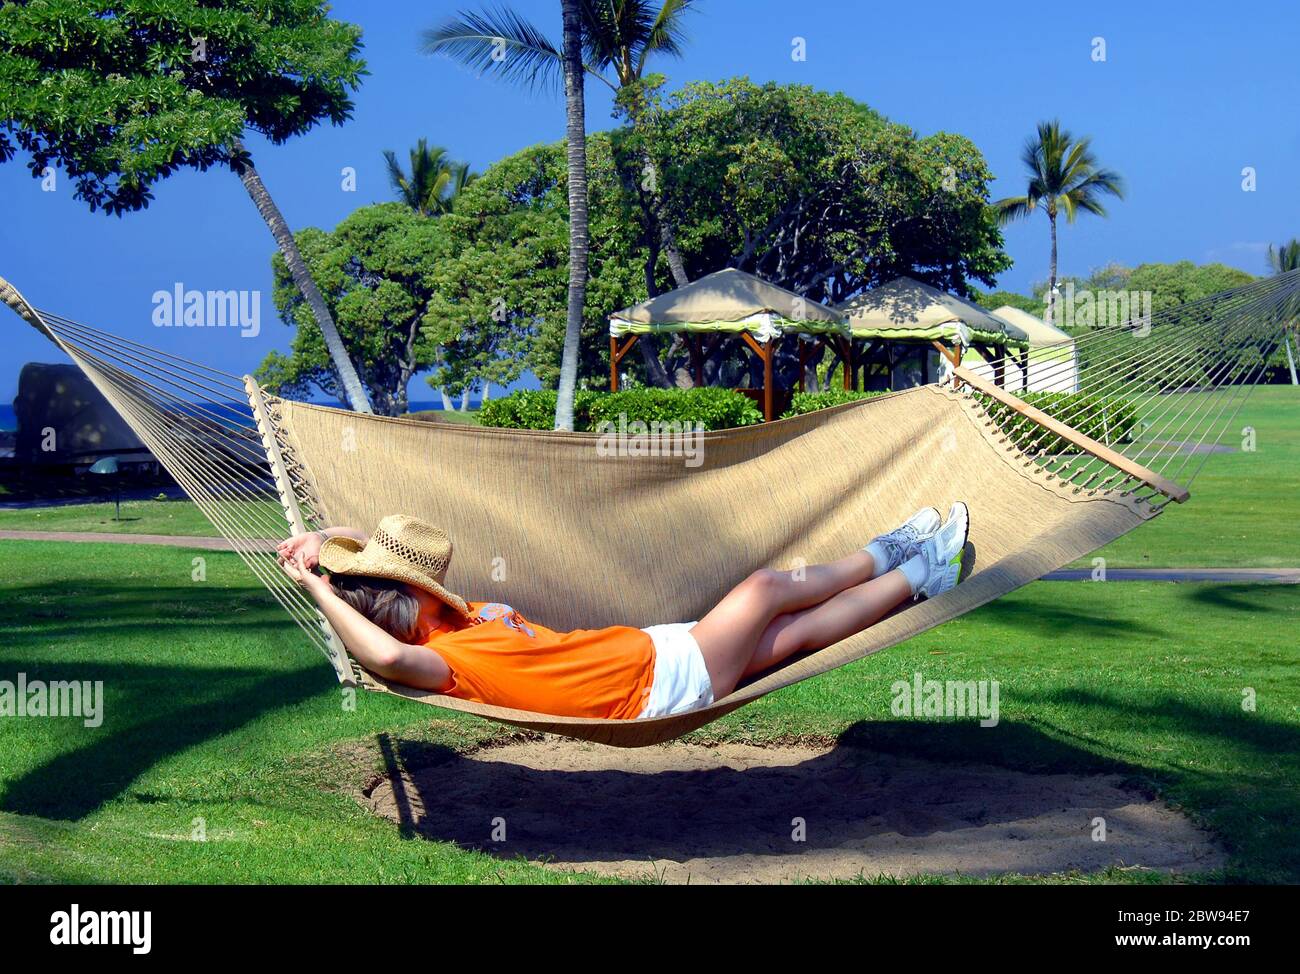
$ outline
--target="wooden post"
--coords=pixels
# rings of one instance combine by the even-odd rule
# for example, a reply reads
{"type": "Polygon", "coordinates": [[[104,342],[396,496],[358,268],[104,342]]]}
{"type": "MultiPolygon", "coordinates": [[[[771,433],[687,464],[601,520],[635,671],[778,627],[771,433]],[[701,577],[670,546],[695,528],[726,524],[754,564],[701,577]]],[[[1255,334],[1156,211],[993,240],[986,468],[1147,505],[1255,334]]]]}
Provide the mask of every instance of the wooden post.
{"type": "Polygon", "coordinates": [[[1027,346],[1021,351],[1019,360],[1022,373],[1022,391],[1029,391],[1029,350],[1027,346]]]}
{"type": "Polygon", "coordinates": [[[696,387],[704,387],[704,356],[701,337],[698,333],[694,333],[689,336],[690,347],[692,355],[694,371],[694,378],[696,387]]]}
{"type": "Polygon", "coordinates": [[[937,340],[933,340],[932,345],[950,362],[954,369],[953,384],[954,389],[958,387],[959,381],[954,371],[961,366],[962,348],[961,344],[956,344],[954,349],[950,349],[937,340]]]}
{"type": "Polygon", "coordinates": [[[759,343],[748,330],[740,332],[741,338],[763,363],[764,371],[763,403],[764,421],[771,421],[773,409],[772,369],[776,340],[772,339],[764,343],[759,343]]]}
{"type": "Polygon", "coordinates": [[[840,337],[839,344],[843,362],[843,391],[852,391],[854,383],[853,350],[851,338],[840,337]]]}
{"type": "Polygon", "coordinates": [[[611,334],[610,339],[610,382],[611,392],[618,392],[618,367],[622,360],[635,345],[639,337],[635,334],[629,336],[625,344],[620,349],[616,337],[611,334]]]}
{"type": "Polygon", "coordinates": [[[763,358],[764,364],[764,422],[770,422],[774,417],[773,361],[777,339],[771,339],[764,344],[765,354],[763,358]]]}
{"type": "Polygon", "coordinates": [[[806,377],[805,379],[807,356],[807,349],[808,343],[800,337],[797,339],[799,354],[799,364],[798,387],[800,392],[806,392],[806,377]]]}

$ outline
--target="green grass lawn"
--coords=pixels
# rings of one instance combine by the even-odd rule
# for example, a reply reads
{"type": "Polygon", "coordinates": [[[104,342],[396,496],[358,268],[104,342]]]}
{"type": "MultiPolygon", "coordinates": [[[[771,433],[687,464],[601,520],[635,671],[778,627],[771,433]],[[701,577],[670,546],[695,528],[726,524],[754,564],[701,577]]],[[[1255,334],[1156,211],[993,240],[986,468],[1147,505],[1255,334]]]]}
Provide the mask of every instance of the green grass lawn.
{"type": "MultiPolygon", "coordinates": [[[[379,735],[464,749],[503,733],[494,725],[378,695],[361,694],[349,711],[331,672],[233,555],[206,552],[207,582],[191,582],[193,550],[7,541],[0,546],[0,678],[104,680],[104,725],[87,729],[76,719],[0,718],[0,880],[91,882],[556,882],[593,881],[428,840],[404,838],[396,826],[365,813],[349,793],[379,766],[369,745],[379,735]],[[209,842],[191,841],[201,823],[209,842]]],[[[1300,620],[1300,587],[1040,582],[892,650],[765,698],[694,735],[695,740],[768,741],[826,735],[869,750],[962,763],[988,763],[1027,771],[1116,772],[1153,789],[1215,831],[1232,856],[1229,871],[1207,879],[1300,882],[1300,684],[1289,637],[1300,620]],[[890,714],[889,684],[920,670],[926,678],[997,679],[1001,685],[1001,723],[986,730],[971,723],[894,719],[890,714]],[[1258,695],[1255,713],[1240,707],[1246,686],[1258,695]]],[[[1150,874],[1115,870],[1106,881],[1150,881],[1150,874]]]]}
{"type": "MultiPolygon", "coordinates": [[[[1266,386],[1255,389],[1219,442],[1236,452],[1209,455],[1190,486],[1191,498],[1185,504],[1169,504],[1160,516],[1096,553],[1112,567],[1300,567],[1300,517],[1296,516],[1296,500],[1300,495],[1300,389],[1289,386],[1266,386]],[[1255,429],[1255,451],[1242,451],[1244,427],[1255,429]]],[[[1189,473],[1203,458],[1196,455],[1186,466],[1189,473]]]]}
{"type": "Polygon", "coordinates": [[[121,520],[116,520],[114,503],[69,504],[50,507],[0,509],[0,529],[171,535],[184,536],[215,536],[218,532],[190,500],[143,500],[139,501],[124,501],[121,505],[121,520]]]}

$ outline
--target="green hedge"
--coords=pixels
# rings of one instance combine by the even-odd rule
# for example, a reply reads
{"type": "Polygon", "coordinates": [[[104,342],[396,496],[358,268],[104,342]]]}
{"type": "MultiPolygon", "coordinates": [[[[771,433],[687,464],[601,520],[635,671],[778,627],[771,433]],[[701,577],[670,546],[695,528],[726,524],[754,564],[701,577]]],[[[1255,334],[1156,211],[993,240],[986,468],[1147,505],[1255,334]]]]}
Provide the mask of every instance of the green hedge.
{"type": "MultiPolygon", "coordinates": [[[[761,421],[761,412],[753,400],[734,390],[710,387],[684,390],[673,389],[641,388],[614,393],[580,390],[575,394],[574,429],[580,431],[591,431],[604,420],[619,425],[621,414],[629,421],[699,423],[708,431],[755,424],[761,421]]],[[[557,395],[554,390],[522,390],[483,404],[478,417],[481,426],[523,429],[553,429],[557,395]]]]}
{"type": "MultiPolygon", "coordinates": [[[[1103,397],[1087,393],[1029,392],[1017,395],[1020,399],[1088,436],[1103,443],[1112,444],[1131,442],[1137,419],[1137,410],[1130,400],[1103,397]]],[[[1077,452],[1077,448],[1053,434],[1046,434],[1039,440],[1042,427],[988,396],[977,394],[978,398],[998,425],[1008,433],[1017,447],[1023,449],[1029,447],[1049,453],[1077,452]]]]}
{"type": "Polygon", "coordinates": [[[848,391],[838,389],[819,392],[796,392],[792,397],[789,407],[782,413],[780,418],[787,418],[850,402],[872,398],[889,394],[884,391],[848,391]]]}

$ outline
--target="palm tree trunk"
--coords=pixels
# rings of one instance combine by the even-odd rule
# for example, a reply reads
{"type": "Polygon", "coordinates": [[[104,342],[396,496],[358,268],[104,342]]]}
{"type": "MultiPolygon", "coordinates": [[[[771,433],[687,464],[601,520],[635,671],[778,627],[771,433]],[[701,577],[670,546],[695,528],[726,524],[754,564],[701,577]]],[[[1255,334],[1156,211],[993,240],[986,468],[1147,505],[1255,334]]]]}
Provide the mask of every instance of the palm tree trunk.
{"type": "Polygon", "coordinates": [[[566,329],[561,364],[555,421],[555,429],[573,430],[574,404],[588,267],[588,202],[585,131],[584,68],[582,58],[582,23],[581,0],[562,0],[563,28],[563,64],[566,98],[566,145],[570,233],[569,252],[569,281],[566,329]]]}
{"type": "MultiPolygon", "coordinates": [[[[324,299],[311,276],[287,224],[253,165],[248,161],[239,166],[237,173],[254,204],[270,230],[286,262],[295,285],[303,295],[321,331],[348,403],[353,410],[362,413],[372,413],[372,408],[361,381],[344,345],[324,299]]],[[[232,147],[236,156],[249,159],[241,141],[233,140],[232,147]]]]}
{"type": "Polygon", "coordinates": [[[1048,215],[1049,219],[1051,244],[1050,253],[1047,325],[1055,325],[1056,286],[1058,257],[1057,230],[1056,214],[1049,209],[1048,215]]]}

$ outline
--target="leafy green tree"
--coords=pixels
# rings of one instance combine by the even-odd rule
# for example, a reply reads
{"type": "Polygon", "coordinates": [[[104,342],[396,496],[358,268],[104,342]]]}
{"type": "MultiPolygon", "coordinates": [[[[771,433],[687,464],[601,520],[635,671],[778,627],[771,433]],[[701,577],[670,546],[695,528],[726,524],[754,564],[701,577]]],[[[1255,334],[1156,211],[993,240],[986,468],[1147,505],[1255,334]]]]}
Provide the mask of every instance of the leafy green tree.
{"type": "MultiPolygon", "coordinates": [[[[645,70],[655,57],[680,57],[685,43],[685,16],[696,0],[666,0],[657,7],[642,0],[580,0],[583,71],[615,93],[617,109],[638,129],[646,118],[645,70]]],[[[424,51],[447,55],[481,73],[492,72],[503,79],[531,88],[556,88],[563,79],[563,54],[543,31],[509,8],[462,13],[423,34],[424,51]]],[[[640,140],[628,140],[636,165],[625,165],[622,178],[641,206],[637,215],[645,226],[647,239],[646,274],[648,294],[659,294],[655,271],[662,253],[676,287],[691,281],[659,190],[661,175],[640,140]]],[[[669,385],[668,376],[659,365],[657,337],[647,335],[636,346],[645,366],[659,385],[669,385]]],[[[559,403],[567,409],[568,398],[562,393],[559,403]]]]}
{"type": "Polygon", "coordinates": [[[797,85],[755,84],[743,78],[719,83],[694,83],[668,98],[649,127],[650,153],[664,172],[665,205],[678,216],[679,236],[689,268],[707,271],[733,265],[818,301],[836,303],[902,273],[965,295],[974,281],[990,285],[1010,264],[988,205],[989,169],[975,145],[960,135],[941,133],[924,139],[850,98],[797,85]]]}
{"type": "Polygon", "coordinates": [[[1041,302],[1035,298],[1014,292],[1002,290],[981,293],[976,291],[971,299],[982,307],[988,310],[994,310],[1001,307],[1010,306],[1034,315],[1039,315],[1042,310],[1041,302]]]}
{"type": "MultiPolygon", "coordinates": [[[[423,218],[403,204],[393,202],[359,208],[329,232],[309,227],[297,235],[298,245],[356,361],[368,393],[379,413],[398,416],[408,411],[407,384],[418,373],[438,368],[438,385],[458,395],[486,378],[509,383],[521,373],[517,348],[507,348],[491,334],[461,335],[461,320],[446,313],[457,296],[453,288],[467,276],[458,264],[458,238],[442,221],[423,218]]],[[[275,305],[285,323],[297,326],[289,355],[271,353],[258,371],[259,380],[282,395],[305,395],[314,388],[337,395],[337,379],[317,330],[301,326],[311,315],[280,254],[273,257],[275,305]]]]}
{"type": "MultiPolygon", "coordinates": [[[[688,266],[710,269],[736,264],[818,300],[839,301],[887,278],[906,273],[964,294],[976,283],[989,285],[1009,264],[987,202],[988,170],[979,152],[955,134],[919,139],[847,98],[795,86],[757,86],[740,79],[720,85],[701,85],[666,103],[647,144],[659,160],[682,168],[667,182],[688,266]]],[[[531,335],[526,364],[546,386],[554,386],[566,326],[564,256],[567,222],[564,144],[530,147],[489,167],[439,222],[456,236],[455,262],[447,271],[460,279],[446,314],[455,319],[463,302],[480,309],[456,324],[464,336],[500,325],[485,314],[491,305],[508,320],[510,333],[531,335]]],[[[608,367],[604,352],[608,314],[648,296],[643,270],[651,244],[637,220],[638,200],[627,188],[615,159],[627,130],[593,135],[588,142],[591,266],[578,372],[580,382],[603,386],[608,367]]],[[[709,380],[737,381],[749,364],[733,343],[721,343],[706,365],[709,380]]],[[[670,372],[686,361],[685,351],[668,350],[670,372]]]]}
{"type": "Polygon", "coordinates": [[[409,153],[410,172],[404,171],[394,152],[386,149],[384,156],[390,181],[398,199],[422,216],[439,215],[450,211],[455,198],[476,176],[466,163],[451,160],[446,149],[429,145],[426,139],[421,138],[409,153]]]}
{"type": "MultiPolygon", "coordinates": [[[[1282,274],[1300,270],[1300,239],[1292,238],[1291,240],[1275,248],[1271,243],[1267,253],[1269,268],[1275,274],[1282,274]]],[[[1292,385],[1300,385],[1300,378],[1297,374],[1292,334],[1296,329],[1293,321],[1284,338],[1284,349],[1292,385]]]]}
{"type": "Polygon", "coordinates": [[[1076,139],[1067,131],[1062,130],[1058,120],[1039,123],[1036,135],[1027,142],[1022,152],[1022,161],[1029,177],[1025,195],[1005,198],[994,203],[1002,224],[1027,217],[1041,206],[1049,219],[1051,243],[1046,321],[1053,322],[1056,297],[1058,258],[1057,229],[1058,216],[1063,213],[1068,223],[1073,223],[1081,210],[1103,217],[1107,214],[1100,197],[1108,194],[1123,199],[1123,183],[1118,173],[1101,167],[1091,148],[1090,137],[1076,139]]]}
{"type": "Polygon", "coordinates": [[[30,172],[39,179],[48,168],[62,167],[75,184],[75,196],[93,209],[116,215],[148,206],[154,183],[181,169],[226,167],[237,174],[277,243],[288,272],[305,301],[329,351],[340,393],[356,410],[369,411],[361,381],[283,217],[266,188],[242,139],[250,129],[277,145],[326,121],[341,125],[353,111],[350,96],[364,73],[358,27],[330,19],[327,5],[317,0],[61,0],[0,5],[0,162],[21,150],[30,156],[30,172]]]}
{"type": "Polygon", "coordinates": [[[1125,288],[1130,291],[1151,292],[1153,313],[1160,313],[1223,291],[1250,283],[1257,278],[1247,272],[1219,263],[1197,265],[1190,261],[1181,261],[1173,263],[1144,263],[1133,269],[1126,281],[1125,288]]]}
{"type": "MultiPolygon", "coordinates": [[[[584,69],[588,76],[609,88],[616,95],[619,108],[637,128],[645,115],[646,101],[641,89],[647,67],[658,57],[681,57],[686,41],[686,17],[697,0],[665,0],[657,6],[644,0],[581,0],[584,69]]],[[[562,74],[562,53],[545,35],[543,31],[509,8],[461,13],[422,35],[425,52],[450,56],[478,72],[494,72],[501,78],[532,88],[557,88],[562,74]]],[[[656,243],[650,256],[663,252],[676,286],[684,286],[690,280],[675,240],[673,224],[665,212],[656,188],[660,177],[652,161],[642,153],[638,158],[642,172],[629,174],[629,182],[636,186],[656,243]]]]}
{"type": "MultiPolygon", "coordinates": [[[[297,244],[352,353],[376,411],[387,416],[406,412],[406,389],[411,376],[433,364],[435,348],[423,338],[421,329],[428,302],[434,293],[433,270],[449,248],[435,221],[424,220],[401,204],[389,203],[357,209],[331,232],[309,227],[297,233],[297,244]]],[[[273,256],[274,303],[284,323],[296,327],[289,356],[272,351],[257,372],[259,381],[278,394],[303,396],[317,389],[334,396],[339,392],[329,358],[317,332],[302,325],[311,315],[280,254],[273,256]]]]}
{"type": "MultiPolygon", "coordinates": [[[[481,364],[487,350],[498,349],[517,366],[530,369],[545,386],[557,387],[568,322],[568,209],[566,148],[563,142],[531,147],[491,165],[457,200],[453,211],[438,220],[454,242],[453,254],[441,269],[445,302],[433,317],[459,339],[449,351],[448,365],[454,368],[468,357],[481,364]]],[[[608,313],[645,297],[639,268],[644,256],[642,236],[626,209],[607,134],[599,133],[588,141],[591,260],[577,371],[577,384],[599,383],[607,371],[603,355],[608,313]]],[[[436,385],[443,374],[436,368],[428,381],[436,385]]],[[[494,381],[512,381],[512,375],[494,381]]]]}

